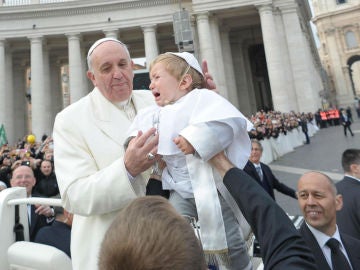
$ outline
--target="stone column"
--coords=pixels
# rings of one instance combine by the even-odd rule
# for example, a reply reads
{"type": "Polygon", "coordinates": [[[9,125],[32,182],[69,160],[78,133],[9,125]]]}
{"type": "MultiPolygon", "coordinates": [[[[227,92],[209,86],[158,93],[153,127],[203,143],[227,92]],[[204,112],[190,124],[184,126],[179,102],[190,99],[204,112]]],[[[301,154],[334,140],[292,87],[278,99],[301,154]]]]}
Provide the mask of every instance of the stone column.
{"type": "MultiPolygon", "coordinates": [[[[6,84],[6,90],[7,96],[6,94],[7,103],[6,110],[8,114],[9,112],[9,119],[13,119],[14,113],[14,105],[15,101],[14,97],[13,72],[13,64],[12,53],[9,49],[5,50],[7,51],[5,58],[5,62],[6,70],[5,74],[6,78],[5,82],[6,84]]],[[[15,143],[15,127],[13,121],[11,121],[7,126],[6,130],[7,138],[9,142],[11,145],[15,143]]]]}
{"type": "Polygon", "coordinates": [[[43,46],[43,37],[39,36],[35,37],[30,37],[31,45],[31,101],[32,105],[31,124],[31,131],[36,137],[39,141],[44,132],[48,129],[47,122],[47,113],[44,109],[45,97],[46,93],[44,85],[44,79],[43,46]]]}
{"type": "Polygon", "coordinates": [[[249,52],[248,52],[250,44],[252,44],[253,34],[249,35],[250,31],[239,31],[238,38],[237,36],[234,41],[233,39],[231,44],[232,48],[235,74],[236,78],[237,94],[239,98],[239,107],[244,114],[252,114],[256,108],[259,108],[259,104],[260,98],[259,96],[261,89],[256,94],[253,78],[252,72],[249,52]]]}
{"type": "Polygon", "coordinates": [[[338,107],[344,107],[354,103],[354,97],[350,80],[350,76],[348,66],[346,62],[342,58],[340,53],[337,52],[343,52],[343,48],[341,42],[343,40],[343,36],[341,34],[341,29],[337,28],[328,31],[331,38],[331,42],[327,43],[329,47],[329,55],[332,60],[332,64],[334,72],[334,76],[336,77],[335,82],[336,86],[335,87],[337,95],[338,107]],[[331,50],[330,47],[330,46],[334,47],[331,50]]]}
{"type": "Polygon", "coordinates": [[[209,15],[206,11],[206,13],[201,13],[196,15],[197,24],[200,49],[200,61],[205,59],[206,60],[207,60],[209,70],[213,77],[214,81],[216,84],[219,82],[217,73],[217,69],[215,57],[215,49],[213,45],[213,41],[211,37],[211,32],[209,20],[209,15]]]}
{"type": "Polygon", "coordinates": [[[303,112],[315,112],[319,106],[317,103],[318,99],[318,94],[321,89],[314,89],[313,81],[312,76],[316,75],[311,73],[313,63],[309,56],[307,49],[308,45],[305,40],[303,31],[302,31],[295,4],[285,8],[281,8],[282,17],[283,19],[284,27],[291,66],[293,82],[294,82],[296,97],[297,97],[298,111],[303,112]]]}
{"type": "Polygon", "coordinates": [[[196,25],[196,21],[193,16],[192,18],[191,16],[191,27],[193,35],[193,36],[194,54],[197,59],[199,59],[199,61],[201,61],[200,54],[199,41],[198,37],[198,33],[196,25]]]}
{"type": "Polygon", "coordinates": [[[220,34],[220,38],[222,42],[222,49],[223,59],[225,71],[225,80],[227,89],[228,99],[235,107],[239,108],[239,105],[238,96],[235,78],[234,69],[233,58],[230,44],[229,35],[229,30],[230,29],[226,28],[222,30],[220,34]]]}
{"type": "Polygon", "coordinates": [[[292,67],[292,63],[290,57],[287,37],[286,32],[287,25],[284,23],[283,18],[281,13],[278,9],[274,14],[274,18],[278,35],[278,41],[280,48],[282,52],[282,63],[283,65],[282,70],[284,78],[284,81],[287,86],[288,97],[288,101],[289,107],[293,109],[297,113],[299,110],[298,102],[295,88],[292,67]]]}
{"type": "Polygon", "coordinates": [[[3,124],[4,124],[6,131],[10,126],[11,122],[10,119],[11,113],[8,109],[7,104],[9,100],[8,99],[8,95],[6,85],[4,82],[6,81],[6,73],[5,46],[5,40],[1,39],[3,40],[0,40],[0,83],[1,81],[0,85],[0,108],[5,108],[1,111],[3,112],[0,116],[0,127],[2,123],[3,124]]]}
{"type": "Polygon", "coordinates": [[[44,96],[44,110],[46,113],[46,123],[47,129],[43,132],[47,135],[51,135],[52,131],[53,124],[52,113],[53,104],[52,101],[51,84],[56,82],[50,80],[50,68],[49,55],[49,51],[47,46],[44,46],[43,51],[44,61],[43,59],[44,71],[44,89],[45,87],[44,96]]]}
{"type": "Polygon", "coordinates": [[[51,90],[51,98],[52,102],[51,115],[52,122],[54,122],[57,113],[61,111],[63,107],[62,86],[61,76],[60,63],[57,59],[58,58],[52,58],[50,62],[51,63],[49,68],[50,72],[49,76],[52,82],[50,92],[51,90]]]}
{"type": "Polygon", "coordinates": [[[289,98],[287,91],[286,81],[283,74],[282,52],[278,43],[278,37],[271,4],[256,7],[259,9],[261,24],[264,46],[266,56],[269,79],[271,87],[272,97],[275,111],[276,110],[284,112],[288,112],[294,108],[290,107],[288,102],[289,98]]]}
{"type": "Polygon", "coordinates": [[[105,37],[110,38],[118,39],[118,29],[115,29],[111,30],[105,30],[103,31],[105,35],[105,37]]]}
{"type": "Polygon", "coordinates": [[[69,84],[70,100],[70,104],[75,102],[87,94],[87,92],[83,84],[83,77],[85,72],[82,67],[81,51],[80,44],[80,33],[73,33],[71,34],[67,34],[68,40],[69,67],[69,84]]]}
{"type": "Polygon", "coordinates": [[[219,30],[219,24],[217,19],[213,17],[210,21],[210,25],[212,32],[212,38],[214,46],[216,65],[217,69],[213,70],[215,71],[209,70],[211,74],[212,73],[216,72],[217,74],[217,88],[220,94],[227,99],[229,98],[229,90],[226,83],[225,78],[225,67],[223,67],[229,63],[224,62],[224,60],[222,52],[222,47],[219,30]]]}
{"type": "Polygon", "coordinates": [[[12,58],[12,54],[7,45],[5,40],[0,40],[0,102],[0,108],[2,109],[2,113],[0,115],[0,127],[3,123],[5,129],[8,141],[11,146],[14,142],[15,135],[14,116],[14,100],[13,77],[13,73],[12,69],[13,67],[12,58]]]}
{"type": "Polygon", "coordinates": [[[88,70],[87,60],[85,56],[87,55],[87,50],[86,52],[84,46],[82,49],[82,55],[85,57],[82,57],[82,68],[84,72],[83,73],[83,77],[82,75],[83,80],[84,92],[87,94],[91,91],[93,90],[94,86],[91,80],[87,78],[86,73],[88,70]]]}
{"type": "Polygon", "coordinates": [[[24,136],[28,132],[27,128],[28,124],[28,103],[25,96],[26,90],[26,80],[25,78],[26,74],[26,70],[29,64],[25,62],[17,62],[13,64],[14,70],[13,74],[14,76],[13,82],[14,92],[14,113],[12,118],[14,123],[15,135],[13,139],[16,141],[24,136]]]}
{"type": "Polygon", "coordinates": [[[145,53],[146,57],[146,67],[148,68],[152,60],[157,57],[159,53],[156,35],[156,25],[147,25],[141,27],[143,31],[144,37],[145,53]]]}

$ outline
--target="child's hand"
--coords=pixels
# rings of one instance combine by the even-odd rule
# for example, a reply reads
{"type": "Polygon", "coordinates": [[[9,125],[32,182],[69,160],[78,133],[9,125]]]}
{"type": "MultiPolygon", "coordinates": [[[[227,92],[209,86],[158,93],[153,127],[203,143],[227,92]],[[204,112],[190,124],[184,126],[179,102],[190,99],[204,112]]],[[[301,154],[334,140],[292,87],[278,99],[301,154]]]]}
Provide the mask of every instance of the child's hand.
{"type": "Polygon", "coordinates": [[[174,142],[177,146],[185,155],[189,154],[193,154],[195,153],[195,149],[194,148],[184,137],[180,136],[177,137],[173,139],[174,142]]]}

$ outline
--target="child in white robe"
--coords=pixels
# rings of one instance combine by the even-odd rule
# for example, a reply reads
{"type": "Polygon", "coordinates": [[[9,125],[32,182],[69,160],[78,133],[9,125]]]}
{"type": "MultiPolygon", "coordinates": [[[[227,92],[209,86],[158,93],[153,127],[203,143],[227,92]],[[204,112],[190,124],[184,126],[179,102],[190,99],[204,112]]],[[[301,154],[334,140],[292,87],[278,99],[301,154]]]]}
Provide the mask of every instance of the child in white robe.
{"type": "Polygon", "coordinates": [[[150,88],[157,104],[139,111],[129,131],[129,136],[135,136],[139,130],[145,131],[152,127],[156,127],[159,134],[158,154],[162,156],[167,165],[162,174],[163,189],[170,190],[170,201],[180,214],[198,218],[200,226],[200,236],[205,254],[210,264],[213,259],[221,264],[226,265],[221,254],[229,255],[230,261],[230,269],[252,269],[238,221],[227,201],[217,190],[222,183],[220,176],[215,173],[207,162],[212,157],[224,149],[230,159],[238,168],[243,168],[247,161],[250,154],[251,144],[247,131],[251,129],[252,125],[232,104],[215,92],[205,89],[200,89],[204,83],[204,78],[199,63],[191,53],[166,53],[158,56],[150,65],[150,88]]]}

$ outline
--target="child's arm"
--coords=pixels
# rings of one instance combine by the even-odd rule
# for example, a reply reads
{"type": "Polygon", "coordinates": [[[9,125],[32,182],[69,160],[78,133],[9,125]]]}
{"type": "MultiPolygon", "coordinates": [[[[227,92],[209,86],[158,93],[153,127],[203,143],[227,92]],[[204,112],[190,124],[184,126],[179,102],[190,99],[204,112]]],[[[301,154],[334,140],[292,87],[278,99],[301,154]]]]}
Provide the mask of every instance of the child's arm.
{"type": "Polygon", "coordinates": [[[194,147],[181,135],[173,139],[174,142],[177,146],[185,155],[190,154],[194,154],[195,152],[195,151],[194,147]]]}
{"type": "Polygon", "coordinates": [[[227,124],[216,121],[206,122],[193,125],[190,125],[181,131],[179,137],[183,138],[185,142],[182,144],[177,144],[174,138],[174,142],[181,151],[185,154],[194,154],[198,157],[205,161],[207,161],[217,153],[224,150],[231,143],[233,139],[233,133],[231,127],[227,124]]]}

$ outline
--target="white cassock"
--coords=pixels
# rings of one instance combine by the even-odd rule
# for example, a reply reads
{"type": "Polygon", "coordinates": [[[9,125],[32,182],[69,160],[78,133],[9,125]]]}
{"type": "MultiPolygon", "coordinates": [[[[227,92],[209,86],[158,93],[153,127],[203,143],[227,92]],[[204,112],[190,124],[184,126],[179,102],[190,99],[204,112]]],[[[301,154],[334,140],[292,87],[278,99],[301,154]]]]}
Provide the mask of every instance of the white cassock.
{"type": "MultiPolygon", "coordinates": [[[[138,196],[144,196],[146,180],[149,176],[148,172],[137,176],[130,183],[123,158],[125,152],[123,147],[126,137],[126,132],[132,123],[126,113],[118,108],[103,96],[99,89],[95,88],[91,93],[67,107],[57,115],[54,126],[54,158],[57,178],[64,208],[75,214],[72,227],[71,246],[73,270],[98,270],[98,256],[101,243],[106,232],[118,212],[132,200],[138,196]]],[[[132,92],[132,100],[136,111],[154,104],[154,99],[150,91],[137,90],[132,92]]]]}

